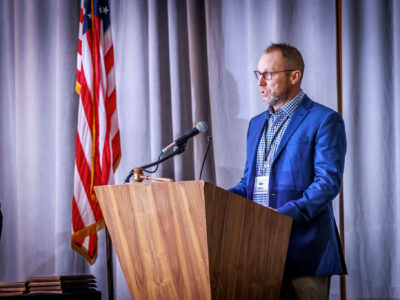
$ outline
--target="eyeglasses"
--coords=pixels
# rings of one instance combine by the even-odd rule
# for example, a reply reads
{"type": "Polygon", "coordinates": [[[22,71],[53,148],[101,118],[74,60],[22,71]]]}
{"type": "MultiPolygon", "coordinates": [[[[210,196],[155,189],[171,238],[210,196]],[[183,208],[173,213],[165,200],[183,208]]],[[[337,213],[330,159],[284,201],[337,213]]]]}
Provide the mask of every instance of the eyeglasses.
{"type": "Polygon", "coordinates": [[[262,72],[262,73],[256,70],[257,71],[254,71],[255,76],[257,80],[259,80],[261,76],[264,80],[271,80],[273,75],[273,74],[283,72],[289,72],[297,70],[295,69],[291,69],[289,70],[284,70],[271,72],[265,71],[267,72],[262,72]]]}

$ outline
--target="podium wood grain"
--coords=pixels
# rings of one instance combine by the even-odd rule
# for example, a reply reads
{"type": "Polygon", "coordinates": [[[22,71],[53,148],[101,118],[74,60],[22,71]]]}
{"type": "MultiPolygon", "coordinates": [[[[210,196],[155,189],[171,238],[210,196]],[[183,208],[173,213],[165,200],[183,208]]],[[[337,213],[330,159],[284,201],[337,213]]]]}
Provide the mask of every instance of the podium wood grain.
{"type": "Polygon", "coordinates": [[[291,225],[291,218],[285,216],[202,181],[158,183],[137,183],[114,186],[94,187],[126,280],[133,299],[278,299],[291,225]]]}

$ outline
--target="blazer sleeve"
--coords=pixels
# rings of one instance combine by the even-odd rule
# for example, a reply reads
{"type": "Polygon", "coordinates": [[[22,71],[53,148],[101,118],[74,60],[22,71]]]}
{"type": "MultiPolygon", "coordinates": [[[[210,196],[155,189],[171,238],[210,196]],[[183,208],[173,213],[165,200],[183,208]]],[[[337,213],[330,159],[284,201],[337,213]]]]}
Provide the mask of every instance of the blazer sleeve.
{"type": "Polygon", "coordinates": [[[337,112],[330,112],[323,120],[316,134],[315,140],[314,159],[313,163],[314,171],[314,177],[313,181],[303,193],[300,199],[293,200],[286,203],[278,209],[278,211],[293,218],[295,222],[306,222],[311,220],[323,210],[327,207],[330,202],[336,197],[340,190],[343,174],[346,149],[346,139],[344,123],[342,118],[337,112]]]}
{"type": "Polygon", "coordinates": [[[243,177],[242,177],[237,185],[232,188],[231,188],[227,190],[236,194],[246,198],[247,196],[247,192],[248,180],[249,172],[251,172],[251,166],[249,166],[249,156],[248,158],[249,150],[249,134],[251,125],[254,118],[250,121],[247,133],[247,146],[246,150],[247,152],[246,156],[246,160],[243,177]]]}

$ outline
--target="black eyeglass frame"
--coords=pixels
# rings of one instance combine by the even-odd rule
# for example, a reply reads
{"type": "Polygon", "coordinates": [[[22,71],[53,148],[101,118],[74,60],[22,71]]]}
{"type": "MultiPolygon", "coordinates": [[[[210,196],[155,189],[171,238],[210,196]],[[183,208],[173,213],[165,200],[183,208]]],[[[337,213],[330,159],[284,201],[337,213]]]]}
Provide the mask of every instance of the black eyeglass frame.
{"type": "Polygon", "coordinates": [[[298,70],[299,69],[291,69],[289,70],[284,70],[269,72],[270,71],[262,72],[262,73],[257,70],[254,71],[254,74],[257,80],[259,80],[261,75],[263,79],[267,81],[272,79],[273,74],[283,72],[290,72],[298,70]],[[266,75],[268,76],[265,76],[266,75]],[[266,78],[267,77],[269,78],[266,78]]]}

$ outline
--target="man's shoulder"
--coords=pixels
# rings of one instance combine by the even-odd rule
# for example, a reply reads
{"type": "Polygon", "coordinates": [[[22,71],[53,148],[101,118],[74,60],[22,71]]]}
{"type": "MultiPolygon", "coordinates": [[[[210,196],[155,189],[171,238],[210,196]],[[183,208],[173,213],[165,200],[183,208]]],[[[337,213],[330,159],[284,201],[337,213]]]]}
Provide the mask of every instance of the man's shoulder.
{"type": "Polygon", "coordinates": [[[316,113],[329,114],[338,114],[338,112],[337,112],[331,108],[328,107],[311,99],[306,95],[305,95],[303,101],[302,99],[302,104],[307,108],[316,113]]]}
{"type": "Polygon", "coordinates": [[[258,130],[263,126],[264,126],[266,119],[267,118],[266,115],[265,111],[255,116],[250,120],[248,130],[248,134],[252,134],[252,133],[257,131],[258,130]]]}
{"type": "MultiPolygon", "coordinates": [[[[322,104],[315,101],[310,98],[305,94],[304,95],[304,96],[297,108],[296,111],[303,109],[305,109],[309,111],[312,115],[317,116],[320,118],[324,118],[328,115],[335,117],[342,118],[338,112],[322,104]]],[[[266,112],[264,111],[253,117],[250,121],[250,126],[255,124],[264,123],[266,119],[266,112]]]]}
{"type": "Polygon", "coordinates": [[[301,104],[299,105],[308,111],[308,115],[307,119],[315,125],[312,126],[318,126],[318,124],[322,124],[326,122],[336,122],[343,123],[343,119],[341,115],[336,111],[331,108],[319,103],[312,100],[305,94],[301,104]]]}
{"type": "Polygon", "coordinates": [[[266,113],[265,111],[253,117],[252,118],[250,121],[250,123],[254,121],[265,120],[266,118],[266,113]]]}

